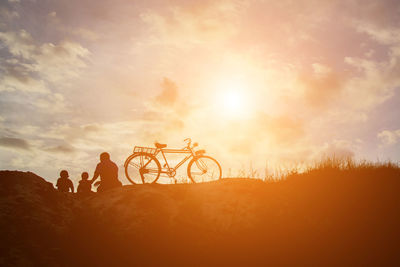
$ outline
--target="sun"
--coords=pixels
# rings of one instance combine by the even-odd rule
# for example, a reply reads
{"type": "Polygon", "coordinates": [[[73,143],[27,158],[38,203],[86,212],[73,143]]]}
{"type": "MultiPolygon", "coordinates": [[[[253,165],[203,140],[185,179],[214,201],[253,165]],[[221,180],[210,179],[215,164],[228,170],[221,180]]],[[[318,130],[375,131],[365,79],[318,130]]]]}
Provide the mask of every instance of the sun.
{"type": "Polygon", "coordinates": [[[248,101],[248,92],[244,84],[231,81],[223,83],[220,87],[219,92],[217,99],[217,107],[219,111],[224,117],[234,119],[238,119],[245,118],[249,111],[250,107],[248,101]]]}
{"type": "Polygon", "coordinates": [[[229,91],[229,90],[222,94],[221,99],[222,108],[227,112],[234,114],[240,113],[240,112],[244,107],[244,101],[243,103],[244,98],[243,94],[241,92],[233,90],[229,91]]]}

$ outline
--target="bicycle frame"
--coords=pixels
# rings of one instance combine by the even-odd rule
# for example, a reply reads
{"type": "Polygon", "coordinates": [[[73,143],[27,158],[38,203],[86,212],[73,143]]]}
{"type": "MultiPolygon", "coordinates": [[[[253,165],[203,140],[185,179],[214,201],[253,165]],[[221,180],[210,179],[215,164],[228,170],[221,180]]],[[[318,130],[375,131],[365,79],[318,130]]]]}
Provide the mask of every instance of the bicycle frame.
{"type": "Polygon", "coordinates": [[[156,156],[161,152],[162,155],[165,162],[166,168],[163,167],[161,170],[161,173],[170,175],[169,174],[173,172],[174,172],[188,160],[194,156],[193,150],[189,148],[190,149],[158,149],[154,156],[156,156]],[[166,154],[189,154],[178,163],[175,167],[171,168],[165,155],[166,154]]]}

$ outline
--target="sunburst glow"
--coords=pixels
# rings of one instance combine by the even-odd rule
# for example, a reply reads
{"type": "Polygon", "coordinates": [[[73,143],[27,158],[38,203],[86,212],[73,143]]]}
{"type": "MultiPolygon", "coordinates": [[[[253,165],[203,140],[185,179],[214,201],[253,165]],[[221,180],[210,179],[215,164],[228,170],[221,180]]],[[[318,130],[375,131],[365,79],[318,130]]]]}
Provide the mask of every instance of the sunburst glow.
{"type": "Polygon", "coordinates": [[[222,100],[222,104],[223,108],[225,111],[235,115],[241,113],[245,107],[243,99],[244,99],[244,97],[242,93],[238,91],[228,91],[223,93],[222,100]]]}
{"type": "Polygon", "coordinates": [[[250,106],[249,103],[248,91],[244,82],[235,80],[231,80],[223,82],[219,85],[220,90],[217,99],[217,106],[221,114],[228,118],[237,119],[241,119],[246,117],[249,113],[250,106]]]}

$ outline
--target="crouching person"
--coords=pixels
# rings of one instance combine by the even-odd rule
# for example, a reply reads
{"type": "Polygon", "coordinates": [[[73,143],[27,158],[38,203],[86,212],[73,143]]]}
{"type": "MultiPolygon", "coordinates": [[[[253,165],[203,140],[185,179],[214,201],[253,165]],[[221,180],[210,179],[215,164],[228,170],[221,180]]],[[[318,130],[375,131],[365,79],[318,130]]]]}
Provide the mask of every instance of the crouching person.
{"type": "Polygon", "coordinates": [[[62,170],[60,173],[60,178],[58,178],[56,186],[59,192],[70,192],[74,193],[74,189],[73,182],[68,178],[69,176],[68,172],[66,170],[62,170]]]}
{"type": "Polygon", "coordinates": [[[110,155],[106,152],[105,152],[100,155],[100,163],[97,164],[95,172],[91,182],[92,184],[99,176],[100,178],[100,184],[98,188],[97,187],[97,192],[101,192],[106,191],[110,189],[122,186],[122,184],[118,179],[118,167],[115,163],[110,160],[110,155]]]}

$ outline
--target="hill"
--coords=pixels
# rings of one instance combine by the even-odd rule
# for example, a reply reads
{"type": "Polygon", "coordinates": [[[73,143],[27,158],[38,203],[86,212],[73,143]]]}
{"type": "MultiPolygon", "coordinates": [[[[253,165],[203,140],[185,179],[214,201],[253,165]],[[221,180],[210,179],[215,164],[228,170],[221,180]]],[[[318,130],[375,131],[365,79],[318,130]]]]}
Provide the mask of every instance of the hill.
{"type": "Polygon", "coordinates": [[[270,183],[252,179],[224,179],[217,182],[198,184],[158,185],[143,185],[127,186],[104,193],[82,198],[76,195],[57,192],[49,182],[31,172],[0,171],[0,222],[1,244],[0,265],[19,266],[39,265],[64,266],[81,265],[109,266],[142,265],[157,266],[197,266],[214,265],[218,266],[289,265],[378,265],[399,264],[400,232],[400,169],[390,166],[370,167],[363,168],[320,168],[301,174],[292,174],[282,181],[270,183]]]}

